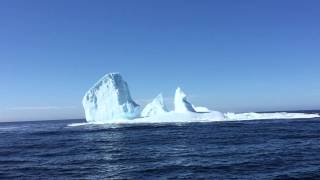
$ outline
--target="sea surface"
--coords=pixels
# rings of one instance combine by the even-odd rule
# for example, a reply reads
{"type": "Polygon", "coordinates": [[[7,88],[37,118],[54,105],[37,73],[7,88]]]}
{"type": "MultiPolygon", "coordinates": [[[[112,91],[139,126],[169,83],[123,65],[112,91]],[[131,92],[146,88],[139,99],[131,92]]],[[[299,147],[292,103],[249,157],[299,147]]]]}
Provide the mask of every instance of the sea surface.
{"type": "Polygon", "coordinates": [[[85,120],[69,120],[9,123],[0,123],[0,179],[149,179],[320,179],[320,117],[311,119],[279,120],[259,120],[228,122],[161,124],[102,125],[90,125],[68,126],[73,123],[83,122],[85,120]]]}

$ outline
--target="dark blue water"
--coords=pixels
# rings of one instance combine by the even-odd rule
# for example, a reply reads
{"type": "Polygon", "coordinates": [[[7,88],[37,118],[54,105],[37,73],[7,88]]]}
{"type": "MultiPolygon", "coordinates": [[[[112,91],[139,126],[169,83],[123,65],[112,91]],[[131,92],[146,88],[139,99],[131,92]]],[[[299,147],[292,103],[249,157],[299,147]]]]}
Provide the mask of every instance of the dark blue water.
{"type": "Polygon", "coordinates": [[[290,179],[294,178],[301,179],[305,178],[320,179],[320,119],[315,118],[306,120],[273,120],[229,122],[170,124],[103,126],[99,125],[68,127],[67,125],[78,121],[52,121],[13,123],[0,123],[0,179],[7,179],[153,179],[274,179],[290,179]]]}

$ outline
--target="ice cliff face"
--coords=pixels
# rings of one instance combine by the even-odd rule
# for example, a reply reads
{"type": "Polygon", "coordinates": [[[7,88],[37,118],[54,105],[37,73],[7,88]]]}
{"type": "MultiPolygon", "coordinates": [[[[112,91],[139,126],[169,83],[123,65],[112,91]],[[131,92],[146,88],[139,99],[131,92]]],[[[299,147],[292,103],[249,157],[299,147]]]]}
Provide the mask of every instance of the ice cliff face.
{"type": "Polygon", "coordinates": [[[140,110],[139,105],[132,100],[128,86],[119,73],[110,73],[101,78],[84,96],[82,102],[85,112],[86,120],[89,122],[108,122],[108,120],[121,119],[131,119],[136,117],[140,115],[140,110]]]}
{"type": "Polygon", "coordinates": [[[163,101],[163,97],[162,94],[159,94],[152,102],[146,105],[146,107],[142,110],[141,115],[143,117],[147,117],[162,114],[168,111],[163,101]]]}
{"type": "Polygon", "coordinates": [[[193,105],[189,102],[187,100],[186,94],[182,91],[180,87],[179,86],[176,90],[174,100],[174,104],[175,112],[183,113],[186,112],[196,112],[194,108],[193,109],[193,105]]]}

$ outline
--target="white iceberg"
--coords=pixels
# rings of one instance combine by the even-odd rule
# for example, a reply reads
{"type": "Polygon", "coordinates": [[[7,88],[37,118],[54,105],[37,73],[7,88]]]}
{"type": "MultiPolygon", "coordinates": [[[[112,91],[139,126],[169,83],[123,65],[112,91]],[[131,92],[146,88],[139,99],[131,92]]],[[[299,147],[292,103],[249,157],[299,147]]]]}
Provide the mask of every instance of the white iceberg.
{"type": "Polygon", "coordinates": [[[182,91],[180,87],[178,87],[175,92],[174,103],[174,111],[178,113],[195,112],[196,112],[193,106],[190,102],[188,102],[186,94],[182,91]]]}
{"type": "MultiPolygon", "coordinates": [[[[176,90],[174,100],[174,110],[169,112],[168,111],[164,103],[162,95],[160,94],[150,103],[146,106],[140,114],[140,107],[131,97],[128,86],[119,73],[110,73],[101,78],[84,96],[82,102],[85,112],[86,119],[88,123],[82,123],[79,125],[92,124],[117,124],[140,123],[174,123],[197,122],[228,121],[253,120],[270,119],[294,119],[315,118],[320,117],[319,114],[293,113],[282,112],[270,113],[227,113],[223,114],[217,111],[211,111],[207,108],[202,106],[194,106],[188,101],[185,93],[178,87],[176,90]]],[[[72,126],[77,126],[80,124],[73,124],[72,126]]]]}
{"type": "Polygon", "coordinates": [[[118,119],[132,119],[138,117],[140,114],[140,110],[139,105],[132,100],[128,86],[119,73],[110,73],[101,78],[84,96],[82,102],[85,112],[87,122],[99,122],[106,123],[111,120],[118,119]]]}
{"type": "Polygon", "coordinates": [[[142,109],[141,115],[142,117],[146,117],[153,116],[165,113],[168,111],[164,103],[162,94],[159,94],[151,103],[147,104],[143,110],[142,109]]]}

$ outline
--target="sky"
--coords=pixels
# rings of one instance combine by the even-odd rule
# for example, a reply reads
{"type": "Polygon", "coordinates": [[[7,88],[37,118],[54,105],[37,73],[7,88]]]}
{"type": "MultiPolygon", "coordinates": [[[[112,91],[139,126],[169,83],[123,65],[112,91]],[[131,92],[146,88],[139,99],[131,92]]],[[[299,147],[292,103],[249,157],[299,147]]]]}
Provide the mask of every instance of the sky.
{"type": "Polygon", "coordinates": [[[280,110],[313,109],[320,109],[320,22],[320,0],[270,0],[266,1],[246,0],[241,1],[233,0],[214,1],[210,0],[152,0],[117,0],[111,1],[93,0],[0,0],[0,121],[16,121],[84,118],[81,102],[84,93],[103,75],[110,72],[120,72],[129,85],[133,99],[142,105],[153,99],[158,93],[162,92],[170,108],[175,89],[179,85],[189,96],[189,100],[196,105],[200,105],[224,112],[231,111],[238,112],[280,110]]]}

